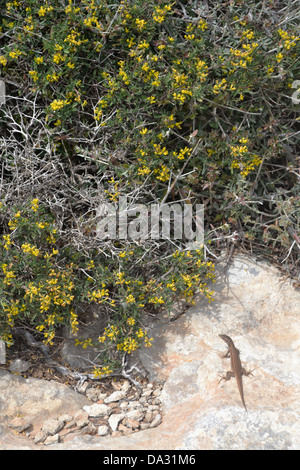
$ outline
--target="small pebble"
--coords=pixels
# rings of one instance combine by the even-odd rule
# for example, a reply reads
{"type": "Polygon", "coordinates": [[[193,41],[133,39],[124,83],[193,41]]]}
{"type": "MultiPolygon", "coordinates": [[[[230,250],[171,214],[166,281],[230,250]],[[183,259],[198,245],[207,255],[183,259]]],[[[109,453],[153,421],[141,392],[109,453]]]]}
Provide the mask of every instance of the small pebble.
{"type": "Polygon", "coordinates": [[[105,436],[109,433],[109,429],[108,426],[104,425],[98,427],[98,435],[101,436],[105,436]]]}

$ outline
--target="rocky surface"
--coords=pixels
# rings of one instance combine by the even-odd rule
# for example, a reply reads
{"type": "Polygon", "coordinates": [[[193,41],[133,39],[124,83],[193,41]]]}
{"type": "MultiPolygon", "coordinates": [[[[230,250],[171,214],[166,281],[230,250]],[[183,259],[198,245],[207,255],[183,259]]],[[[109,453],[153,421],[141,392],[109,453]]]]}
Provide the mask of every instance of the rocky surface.
{"type": "Polygon", "coordinates": [[[6,448],[13,437],[9,432],[5,436],[4,427],[12,431],[20,438],[15,444],[31,448],[36,444],[49,446],[59,443],[66,443],[75,437],[86,435],[95,436],[111,436],[116,437],[158,426],[162,422],[160,397],[162,387],[147,383],[142,390],[136,391],[127,380],[114,381],[113,385],[116,390],[109,394],[102,392],[99,386],[91,386],[85,389],[83,395],[72,390],[68,386],[52,381],[46,381],[38,379],[25,379],[0,369],[0,392],[1,396],[7,395],[7,400],[1,402],[1,416],[2,434],[0,429],[0,444],[2,448],[6,448]],[[92,402],[87,396],[92,396],[92,402]],[[27,437],[26,441],[22,438],[27,437]]]}
{"type": "Polygon", "coordinates": [[[119,380],[107,396],[100,388],[88,386],[78,393],[63,384],[34,379],[24,379],[5,371],[0,371],[0,448],[95,449],[152,449],[300,449],[300,293],[293,286],[293,282],[285,277],[274,267],[242,257],[234,260],[225,277],[220,269],[215,286],[215,301],[208,305],[204,298],[172,323],[167,317],[152,325],[149,333],[154,339],[152,348],[139,351],[138,357],[132,359],[140,361],[148,373],[149,383],[145,382],[141,394],[127,381],[119,380]],[[219,383],[220,376],[230,369],[230,360],[222,357],[227,348],[219,336],[220,332],[228,334],[240,350],[242,364],[249,370],[254,369],[254,377],[245,377],[243,381],[247,413],[242,406],[235,379],[219,383]]]}

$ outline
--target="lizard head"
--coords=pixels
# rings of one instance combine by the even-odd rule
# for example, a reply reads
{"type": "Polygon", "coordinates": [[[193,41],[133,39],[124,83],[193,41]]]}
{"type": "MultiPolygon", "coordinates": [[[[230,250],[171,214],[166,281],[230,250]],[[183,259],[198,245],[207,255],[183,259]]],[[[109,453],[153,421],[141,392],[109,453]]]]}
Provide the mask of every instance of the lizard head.
{"type": "Polygon", "coordinates": [[[219,334],[219,337],[224,341],[228,343],[230,340],[230,339],[227,335],[223,334],[219,334]]]}

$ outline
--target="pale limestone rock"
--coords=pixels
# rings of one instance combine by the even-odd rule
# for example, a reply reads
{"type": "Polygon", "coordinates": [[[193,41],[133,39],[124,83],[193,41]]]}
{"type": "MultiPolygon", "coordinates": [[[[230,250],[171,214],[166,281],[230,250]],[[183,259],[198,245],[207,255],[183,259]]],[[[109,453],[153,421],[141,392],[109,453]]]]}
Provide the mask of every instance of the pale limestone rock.
{"type": "Polygon", "coordinates": [[[96,401],[95,402],[99,400],[99,390],[98,390],[95,388],[88,388],[86,392],[86,396],[92,401],[96,401]]]}
{"type": "Polygon", "coordinates": [[[153,420],[150,425],[150,428],[152,428],[156,427],[160,425],[162,421],[162,418],[160,414],[158,413],[153,420]]]}
{"type": "Polygon", "coordinates": [[[72,417],[72,416],[66,413],[64,414],[59,416],[58,419],[60,421],[64,423],[65,424],[71,422],[73,418],[72,417]]]}
{"type": "Polygon", "coordinates": [[[150,423],[146,422],[142,422],[140,425],[140,429],[143,430],[145,430],[149,428],[150,427],[150,423]]]}
{"type": "Polygon", "coordinates": [[[84,418],[80,419],[77,419],[76,421],[76,425],[78,428],[82,428],[88,425],[89,423],[89,422],[88,418],[84,418]]]}
{"type": "Polygon", "coordinates": [[[54,434],[56,435],[51,435],[46,438],[44,442],[44,445],[51,445],[59,443],[60,439],[60,438],[59,434],[54,434]]]}
{"type": "Polygon", "coordinates": [[[29,428],[31,424],[23,417],[16,417],[11,420],[10,419],[9,426],[10,428],[15,430],[16,432],[20,433],[24,431],[29,428]]]}
{"type": "Polygon", "coordinates": [[[130,432],[132,432],[130,427],[125,426],[124,424],[120,423],[118,429],[121,432],[127,435],[130,434],[132,433],[130,432]]]}
{"type": "Polygon", "coordinates": [[[136,409],[126,412],[126,417],[133,419],[137,421],[141,421],[142,420],[144,416],[144,412],[140,409],[136,409]]]}
{"type": "Polygon", "coordinates": [[[147,411],[145,415],[145,421],[149,423],[151,423],[153,420],[155,416],[153,412],[154,411],[147,411]]]}
{"type": "Polygon", "coordinates": [[[45,421],[42,427],[42,432],[46,434],[47,435],[52,435],[50,436],[57,434],[64,426],[64,421],[61,421],[57,419],[49,419],[45,421]]]}
{"type": "Polygon", "coordinates": [[[108,426],[104,425],[102,425],[98,427],[98,435],[101,436],[105,436],[109,433],[109,429],[108,426]]]}
{"type": "Polygon", "coordinates": [[[40,428],[43,422],[47,419],[52,417],[56,418],[63,413],[72,414],[91,402],[85,397],[77,393],[68,386],[52,380],[48,381],[34,378],[25,378],[11,374],[5,370],[0,370],[0,402],[1,410],[0,423],[3,415],[13,416],[17,414],[26,417],[32,424],[34,428],[40,428]]]}
{"type": "Polygon", "coordinates": [[[37,432],[34,438],[34,442],[37,444],[39,443],[43,443],[47,437],[47,434],[41,431],[37,432]]]}
{"type": "Polygon", "coordinates": [[[12,361],[9,367],[9,371],[16,374],[17,373],[21,374],[22,373],[26,372],[29,368],[30,366],[29,362],[26,361],[19,358],[12,361]]]}
{"type": "Polygon", "coordinates": [[[125,420],[125,425],[130,428],[134,430],[139,428],[140,426],[140,422],[132,418],[127,417],[125,420]]]}
{"type": "Polygon", "coordinates": [[[111,413],[112,409],[108,406],[104,404],[97,404],[96,402],[96,404],[84,406],[83,409],[88,415],[88,416],[95,417],[99,417],[108,415],[111,413]]]}
{"type": "Polygon", "coordinates": [[[124,417],[125,416],[122,412],[122,414],[118,413],[120,414],[113,414],[109,417],[108,422],[112,431],[116,431],[120,422],[124,417]]]}
{"type": "Polygon", "coordinates": [[[127,380],[125,380],[121,388],[122,392],[126,395],[126,393],[130,390],[131,386],[129,381],[127,380]]]}
{"type": "Polygon", "coordinates": [[[125,392],[121,390],[117,390],[110,395],[104,399],[104,403],[106,404],[110,404],[111,403],[116,402],[124,398],[125,396],[125,392]]]}

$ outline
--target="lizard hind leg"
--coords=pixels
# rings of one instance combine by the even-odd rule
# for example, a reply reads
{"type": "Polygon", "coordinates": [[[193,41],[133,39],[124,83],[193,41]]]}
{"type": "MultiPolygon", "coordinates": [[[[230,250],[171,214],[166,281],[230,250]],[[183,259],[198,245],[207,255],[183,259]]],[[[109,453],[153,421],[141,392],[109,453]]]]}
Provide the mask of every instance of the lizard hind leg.
{"type": "Polygon", "coordinates": [[[249,371],[248,371],[244,368],[242,368],[242,375],[247,376],[251,375],[254,376],[252,372],[256,369],[253,369],[249,371]]]}
{"type": "Polygon", "coordinates": [[[227,371],[226,375],[225,376],[221,376],[221,377],[218,383],[222,382],[220,381],[222,380],[227,381],[231,379],[231,378],[235,376],[233,372],[231,371],[227,371]]]}

